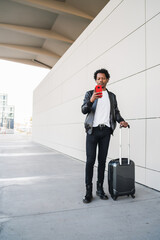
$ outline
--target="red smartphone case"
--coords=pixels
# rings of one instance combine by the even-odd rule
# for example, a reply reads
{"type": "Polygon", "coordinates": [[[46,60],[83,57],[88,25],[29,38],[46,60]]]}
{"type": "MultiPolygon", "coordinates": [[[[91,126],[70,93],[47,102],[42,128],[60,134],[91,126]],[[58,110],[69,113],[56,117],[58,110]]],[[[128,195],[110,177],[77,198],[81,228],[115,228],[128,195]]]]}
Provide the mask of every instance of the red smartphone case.
{"type": "Polygon", "coordinates": [[[100,85],[96,85],[95,90],[97,93],[100,92],[100,96],[98,97],[102,97],[102,86],[100,85]]]}

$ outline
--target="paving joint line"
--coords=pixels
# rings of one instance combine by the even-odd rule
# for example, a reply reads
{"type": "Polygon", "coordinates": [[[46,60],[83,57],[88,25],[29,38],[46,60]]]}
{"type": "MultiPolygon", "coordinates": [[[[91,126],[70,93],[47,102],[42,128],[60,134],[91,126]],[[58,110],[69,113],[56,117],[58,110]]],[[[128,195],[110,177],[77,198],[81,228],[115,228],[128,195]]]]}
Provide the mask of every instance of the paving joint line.
{"type": "MultiPolygon", "coordinates": [[[[48,215],[60,213],[63,213],[75,211],[86,210],[86,208],[87,207],[83,207],[81,208],[67,209],[55,211],[40,213],[28,214],[24,215],[6,216],[0,217],[0,221],[2,219],[11,218],[9,219],[20,218],[31,217],[35,216],[35,217],[37,216],[48,215]]],[[[159,199],[160,197],[153,197],[155,198],[146,199],[136,200],[138,201],[134,200],[132,202],[128,202],[128,204],[133,203],[148,201],[156,199],[159,199]]],[[[108,206],[106,205],[101,205],[99,206],[91,206],[87,208],[87,209],[100,208],[108,206]]],[[[118,202],[118,205],[121,204],[123,203],[121,201],[119,204],[118,202]]],[[[126,202],[125,202],[122,204],[126,204],[126,202]]],[[[114,205],[115,207],[115,204],[111,204],[114,205]]]]}

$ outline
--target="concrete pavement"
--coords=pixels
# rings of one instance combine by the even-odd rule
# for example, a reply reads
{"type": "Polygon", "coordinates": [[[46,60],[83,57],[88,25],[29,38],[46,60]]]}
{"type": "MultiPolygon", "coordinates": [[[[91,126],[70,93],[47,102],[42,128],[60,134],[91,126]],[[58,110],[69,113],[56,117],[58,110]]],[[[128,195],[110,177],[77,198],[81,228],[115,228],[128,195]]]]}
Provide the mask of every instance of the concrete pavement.
{"type": "MultiPolygon", "coordinates": [[[[16,135],[0,135],[0,240],[96,240],[160,240],[160,192],[155,191],[146,187],[136,184],[136,199],[125,197],[119,197],[117,201],[113,201],[111,197],[106,201],[100,200],[95,194],[95,187],[96,177],[94,180],[94,200],[89,204],[85,204],[81,201],[84,194],[84,175],[85,163],[77,160],[53,150],[47,148],[31,141],[30,136],[16,135]]],[[[105,182],[105,190],[108,191],[107,180],[105,182]]],[[[95,169],[95,177],[96,175],[96,167],[95,169]]]]}

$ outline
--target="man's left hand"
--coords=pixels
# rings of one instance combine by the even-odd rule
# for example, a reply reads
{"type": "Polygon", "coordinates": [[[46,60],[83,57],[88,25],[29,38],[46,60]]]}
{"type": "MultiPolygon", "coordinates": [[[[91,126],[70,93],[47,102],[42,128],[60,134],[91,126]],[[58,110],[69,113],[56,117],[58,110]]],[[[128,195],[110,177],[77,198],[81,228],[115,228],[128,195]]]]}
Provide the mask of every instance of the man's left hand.
{"type": "Polygon", "coordinates": [[[122,121],[121,123],[120,121],[120,126],[125,128],[128,127],[128,123],[124,121],[122,121]]]}

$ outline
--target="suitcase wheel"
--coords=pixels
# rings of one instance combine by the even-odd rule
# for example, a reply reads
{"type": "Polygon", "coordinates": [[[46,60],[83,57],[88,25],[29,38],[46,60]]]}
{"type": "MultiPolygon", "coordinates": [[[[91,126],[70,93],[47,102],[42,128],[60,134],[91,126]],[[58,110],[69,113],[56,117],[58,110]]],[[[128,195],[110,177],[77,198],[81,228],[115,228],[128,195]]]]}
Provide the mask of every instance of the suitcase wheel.
{"type": "MultiPolygon", "coordinates": [[[[131,194],[131,197],[134,199],[135,198],[134,194],[131,194]]],[[[127,196],[129,197],[130,195],[128,194],[127,196]]]]}
{"type": "Polygon", "coordinates": [[[111,196],[114,201],[117,199],[117,196],[111,196]]]}

